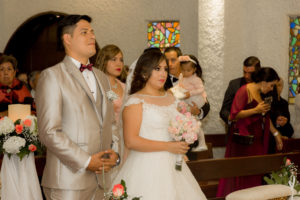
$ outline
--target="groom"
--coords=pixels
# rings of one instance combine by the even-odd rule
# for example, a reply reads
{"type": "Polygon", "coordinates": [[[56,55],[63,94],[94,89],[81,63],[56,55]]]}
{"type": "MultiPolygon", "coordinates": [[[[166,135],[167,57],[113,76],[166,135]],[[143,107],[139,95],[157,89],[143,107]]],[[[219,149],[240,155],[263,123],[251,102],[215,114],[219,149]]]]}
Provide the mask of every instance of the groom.
{"type": "Polygon", "coordinates": [[[91,18],[85,15],[69,15],[60,21],[58,27],[58,34],[63,44],[66,54],[64,60],[56,65],[45,70],[41,73],[38,84],[36,96],[38,125],[41,142],[47,147],[47,157],[42,182],[43,189],[47,200],[78,200],[103,199],[104,186],[107,190],[110,186],[110,170],[119,163],[119,155],[112,150],[111,151],[112,135],[111,129],[113,117],[113,107],[111,102],[107,98],[106,93],[109,89],[109,82],[104,74],[98,70],[91,67],[88,59],[96,53],[95,46],[95,37],[94,32],[90,24],[91,18]],[[102,170],[106,171],[102,176],[102,170]]]}

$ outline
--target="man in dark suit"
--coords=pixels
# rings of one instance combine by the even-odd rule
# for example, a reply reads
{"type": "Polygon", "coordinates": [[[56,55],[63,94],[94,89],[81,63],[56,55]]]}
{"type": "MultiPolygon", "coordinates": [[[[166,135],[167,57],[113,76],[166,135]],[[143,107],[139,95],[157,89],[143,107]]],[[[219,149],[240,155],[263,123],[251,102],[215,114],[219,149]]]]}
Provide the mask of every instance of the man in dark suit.
{"type": "MultiPolygon", "coordinates": [[[[179,75],[180,75],[180,62],[178,58],[180,56],[182,56],[182,52],[181,52],[180,48],[176,47],[169,47],[165,49],[164,53],[166,57],[169,67],[169,76],[168,76],[165,84],[165,88],[166,90],[172,87],[177,83],[179,75]]],[[[191,111],[193,115],[196,115],[201,119],[205,118],[208,113],[210,109],[210,105],[207,100],[207,102],[200,108],[199,109],[195,103],[191,106],[191,111]]]]}
{"type": "Polygon", "coordinates": [[[251,78],[251,74],[255,71],[256,71],[261,68],[260,61],[258,58],[254,56],[250,56],[244,60],[243,67],[243,77],[238,78],[230,81],[227,89],[225,93],[220,114],[220,116],[224,122],[228,125],[230,124],[230,119],[229,119],[231,107],[232,104],[236,93],[239,88],[247,83],[248,83],[252,82],[251,78]]]}

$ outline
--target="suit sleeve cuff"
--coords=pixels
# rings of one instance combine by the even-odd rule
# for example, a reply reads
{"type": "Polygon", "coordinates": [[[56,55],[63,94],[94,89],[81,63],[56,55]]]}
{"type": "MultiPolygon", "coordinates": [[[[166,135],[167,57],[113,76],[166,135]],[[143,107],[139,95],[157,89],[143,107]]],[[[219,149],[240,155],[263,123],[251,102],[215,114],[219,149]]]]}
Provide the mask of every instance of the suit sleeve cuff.
{"type": "Polygon", "coordinates": [[[85,162],[84,167],[79,170],[79,172],[84,172],[87,168],[91,160],[91,156],[89,156],[88,160],[85,162]]]}
{"type": "Polygon", "coordinates": [[[202,108],[198,109],[201,111],[199,115],[198,114],[198,119],[201,119],[199,120],[203,119],[204,113],[203,109],[202,108]]]}

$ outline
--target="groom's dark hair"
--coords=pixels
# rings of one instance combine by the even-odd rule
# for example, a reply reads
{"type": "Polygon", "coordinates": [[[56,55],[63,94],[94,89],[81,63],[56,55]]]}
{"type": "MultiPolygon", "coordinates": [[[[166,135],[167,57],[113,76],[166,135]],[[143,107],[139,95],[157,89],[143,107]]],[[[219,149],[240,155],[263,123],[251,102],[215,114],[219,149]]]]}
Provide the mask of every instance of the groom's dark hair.
{"type": "Polygon", "coordinates": [[[70,34],[72,35],[75,28],[76,28],[76,24],[81,20],[84,20],[90,23],[92,20],[92,18],[87,15],[68,15],[64,17],[58,22],[57,35],[58,41],[58,45],[60,49],[63,49],[63,35],[66,34],[70,34]]]}

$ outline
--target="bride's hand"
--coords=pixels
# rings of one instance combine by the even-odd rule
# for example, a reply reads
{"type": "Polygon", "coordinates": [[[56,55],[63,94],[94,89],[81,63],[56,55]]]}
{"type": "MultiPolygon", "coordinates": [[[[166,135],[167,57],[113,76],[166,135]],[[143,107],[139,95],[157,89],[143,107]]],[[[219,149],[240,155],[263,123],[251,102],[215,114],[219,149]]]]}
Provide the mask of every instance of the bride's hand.
{"type": "Polygon", "coordinates": [[[168,145],[167,150],[172,153],[177,154],[185,154],[189,149],[189,147],[187,143],[185,142],[168,142],[168,145]]]}

